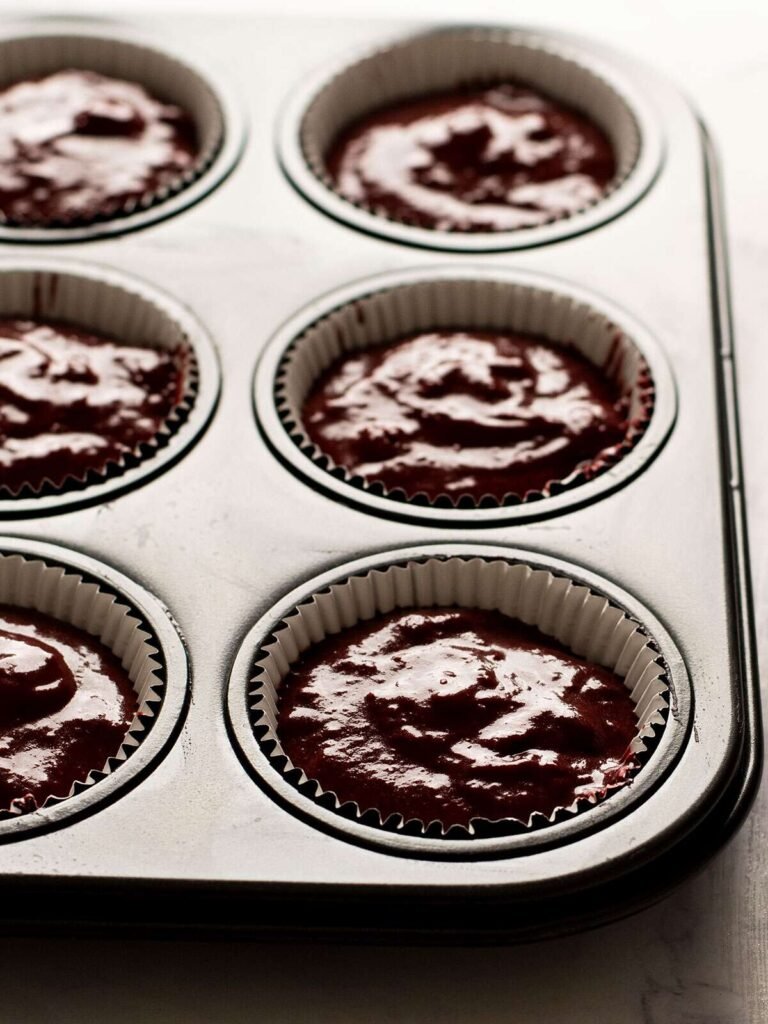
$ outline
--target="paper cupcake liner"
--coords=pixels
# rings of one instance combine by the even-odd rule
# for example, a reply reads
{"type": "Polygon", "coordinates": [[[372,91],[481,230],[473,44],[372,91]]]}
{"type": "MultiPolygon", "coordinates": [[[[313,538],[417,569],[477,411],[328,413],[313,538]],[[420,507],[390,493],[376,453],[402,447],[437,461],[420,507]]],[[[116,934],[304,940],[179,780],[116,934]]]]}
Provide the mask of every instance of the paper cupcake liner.
{"type": "Polygon", "coordinates": [[[248,698],[250,721],[254,734],[273,769],[282,775],[304,798],[343,817],[390,832],[430,838],[464,839],[509,834],[544,827],[574,816],[633,782],[664,729],[669,702],[669,681],[660,651],[641,625],[599,592],[566,576],[517,561],[459,555],[412,559],[352,576],[318,590],[281,619],[257,653],[248,698]],[[635,707],[638,731],[627,752],[641,762],[636,772],[620,785],[546,813],[534,812],[528,820],[472,818],[466,826],[449,826],[393,814],[385,819],[376,808],[363,807],[326,789],[291,762],[281,745],[277,720],[280,686],[293,663],[311,646],[358,623],[400,608],[431,606],[491,609],[533,626],[587,660],[608,668],[623,678],[635,707]]]}
{"type": "Polygon", "coordinates": [[[77,216],[70,219],[12,221],[0,213],[0,224],[20,229],[80,227],[130,215],[161,203],[190,185],[210,167],[222,146],[225,132],[224,114],[215,92],[201,74],[183,61],[137,39],[103,35],[95,32],[57,29],[50,31],[31,31],[18,36],[0,39],[0,88],[5,88],[18,81],[43,77],[58,71],[71,68],[98,72],[109,77],[128,81],[141,85],[154,97],[164,102],[176,105],[189,115],[195,125],[198,149],[197,158],[191,166],[156,189],[151,190],[88,217],[77,216]]]}
{"type": "Polygon", "coordinates": [[[64,322],[126,345],[154,348],[175,354],[184,373],[184,390],[179,401],[153,438],[120,458],[108,461],[101,467],[90,467],[78,475],[69,474],[46,479],[37,486],[26,484],[16,491],[0,481],[0,498],[37,497],[85,488],[120,475],[140,463],[151,460],[173,437],[187,420],[195,404],[200,384],[197,358],[185,327],[141,290],[105,274],[70,271],[63,269],[48,269],[42,266],[0,269],[0,317],[15,317],[64,322]]]}
{"type": "MultiPolygon", "coordinates": [[[[577,53],[544,36],[500,28],[453,28],[413,36],[373,50],[327,79],[307,104],[299,127],[300,145],[306,161],[314,176],[344,201],[375,216],[392,220],[385,212],[365,203],[356,203],[338,193],[326,167],[326,153],[342,131],[363,116],[397,102],[468,86],[512,82],[526,85],[586,115],[604,131],[613,147],[617,172],[602,197],[584,205],[583,210],[602,202],[624,184],[637,165],[642,143],[641,130],[633,108],[617,87],[577,53]]],[[[535,225],[515,229],[515,233],[534,230],[545,224],[578,216],[580,210],[569,214],[557,215],[535,225]]],[[[407,218],[396,222],[409,226],[407,218]]]]}
{"type": "Polygon", "coordinates": [[[118,658],[132,683],[138,700],[138,709],[118,750],[105,764],[96,764],[85,778],[75,783],[67,794],[50,795],[39,807],[27,807],[22,797],[9,809],[0,811],[0,820],[17,817],[30,811],[58,804],[88,789],[120,768],[140,745],[150,731],[163,699],[165,683],[159,645],[150,628],[131,607],[105,585],[63,567],[20,553],[0,552],[0,604],[36,611],[78,628],[97,638],[118,658]]]}
{"type": "Polygon", "coordinates": [[[620,462],[645,434],[655,403],[655,386],[648,363],[635,341],[606,314],[567,293],[530,284],[485,276],[474,279],[445,274],[434,279],[421,279],[361,294],[313,323],[289,345],[279,366],[275,382],[275,403],[284,427],[297,447],[318,466],[354,487],[395,500],[444,508],[493,508],[540,500],[581,485],[620,462]],[[432,499],[422,492],[408,493],[400,489],[387,489],[382,481],[366,480],[337,464],[311,440],[302,426],[302,407],[313,384],[330,364],[341,355],[393,341],[416,331],[475,328],[542,336],[555,343],[573,347],[619,385],[621,393],[629,398],[628,431],[621,444],[576,467],[565,479],[551,481],[544,488],[521,494],[487,495],[478,500],[471,494],[444,494],[432,499]]]}

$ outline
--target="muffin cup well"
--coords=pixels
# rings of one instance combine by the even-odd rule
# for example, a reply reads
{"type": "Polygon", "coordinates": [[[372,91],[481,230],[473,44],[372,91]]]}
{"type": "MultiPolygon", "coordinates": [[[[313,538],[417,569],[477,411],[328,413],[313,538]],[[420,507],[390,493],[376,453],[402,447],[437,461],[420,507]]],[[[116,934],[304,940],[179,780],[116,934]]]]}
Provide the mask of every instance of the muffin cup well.
{"type": "Polygon", "coordinates": [[[497,27],[462,27],[430,31],[398,39],[366,52],[341,67],[337,65],[317,76],[292,99],[284,113],[279,150],[284,168],[296,186],[323,209],[354,226],[398,240],[431,247],[469,251],[516,248],[551,241],[610,219],[639,198],[648,189],[660,166],[662,151],[657,125],[644,100],[614,68],[575,41],[548,34],[497,27]],[[613,147],[617,171],[604,196],[579,211],[536,226],[496,232],[466,232],[433,230],[390,219],[364,204],[356,204],[337,193],[326,167],[327,152],[338,135],[359,118],[394,103],[469,86],[510,82],[525,84],[586,115],[604,131],[613,147]]]}
{"type": "Polygon", "coordinates": [[[181,452],[204,426],[214,407],[219,387],[218,368],[209,338],[192,316],[183,308],[137,279],[98,267],[70,262],[13,261],[0,266],[0,316],[63,322],[126,345],[152,348],[175,354],[185,377],[181,398],[153,437],[123,456],[100,467],[92,467],[79,474],[47,479],[37,486],[26,484],[16,492],[0,482],[0,513],[15,515],[47,511],[98,499],[159,470],[181,452]]]}
{"type": "Polygon", "coordinates": [[[521,845],[549,840],[552,833],[593,827],[595,816],[619,812],[657,782],[679,738],[688,698],[687,676],[672,642],[650,613],[637,614],[632,597],[572,565],[524,552],[470,545],[449,545],[398,552],[359,561],[326,575],[288,596],[278,609],[255,626],[243,646],[232,673],[229,696],[230,720],[247,761],[262,781],[299,812],[361,840],[418,853],[455,855],[508,852],[521,845]],[[629,750],[642,761],[639,769],[624,786],[548,813],[533,814],[528,821],[472,819],[467,826],[445,826],[394,815],[384,820],[376,808],[358,806],[351,795],[328,792],[291,762],[281,747],[277,719],[280,686],[291,665],[312,645],[357,623],[396,609],[427,606],[493,609],[534,626],[586,659],[611,669],[624,678],[637,712],[637,735],[629,750]]]}
{"type": "Polygon", "coordinates": [[[448,525],[464,517],[476,522],[544,516],[607,491],[634,474],[656,452],[671,427],[675,409],[674,389],[664,355],[642,327],[597,297],[561,282],[537,276],[469,268],[451,268],[391,274],[365,281],[326,298],[289,324],[274,338],[257,371],[255,399],[258,417],[269,438],[300,472],[311,475],[313,481],[386,514],[428,519],[448,525]],[[337,356],[396,340],[412,332],[445,329],[508,331],[542,336],[556,343],[572,346],[615,381],[629,400],[628,431],[622,444],[577,467],[563,480],[554,480],[540,491],[477,499],[469,494],[444,494],[431,501],[426,495],[386,489],[381,481],[365,480],[335,463],[309,439],[302,423],[302,406],[315,381],[337,356]],[[287,436],[292,442],[292,452],[280,441],[287,436]]]}
{"type": "Polygon", "coordinates": [[[99,237],[143,225],[175,211],[179,194],[194,190],[197,199],[217,183],[210,179],[215,163],[222,178],[230,170],[242,147],[244,130],[238,109],[219,80],[193,67],[184,57],[159,49],[139,35],[117,29],[113,35],[101,29],[56,22],[52,24],[23,26],[0,35],[0,89],[22,80],[38,78],[69,68],[93,71],[143,86],[153,97],[181,108],[192,119],[196,130],[198,152],[193,164],[157,189],[150,190],[91,217],[36,223],[16,223],[0,216],[0,237],[6,240],[33,241],[67,241],[99,237]]]}
{"type": "Polygon", "coordinates": [[[90,559],[47,544],[0,537],[0,604],[37,611],[80,629],[100,640],[120,661],[135,690],[139,706],[119,748],[104,764],[94,764],[86,777],[75,783],[67,794],[52,794],[35,810],[26,809],[22,800],[0,813],[0,840],[59,821],[90,807],[135,777],[173,733],[183,706],[187,683],[186,660],[181,642],[165,610],[154,599],[124,577],[90,559]]]}

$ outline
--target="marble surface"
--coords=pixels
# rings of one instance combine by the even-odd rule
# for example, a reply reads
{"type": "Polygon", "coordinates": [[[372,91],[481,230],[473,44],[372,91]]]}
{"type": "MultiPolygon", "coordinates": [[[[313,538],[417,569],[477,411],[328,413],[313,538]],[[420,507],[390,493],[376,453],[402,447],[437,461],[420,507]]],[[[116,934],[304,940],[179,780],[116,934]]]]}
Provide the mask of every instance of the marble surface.
{"type": "MultiPolygon", "coordinates": [[[[79,1024],[83,1021],[136,1022],[269,1021],[273,1024],[343,1024],[347,1021],[549,1024],[759,1024],[768,1018],[768,790],[763,790],[740,834],[702,873],[655,907],[625,921],[565,939],[511,949],[372,949],[336,946],[283,946],[200,942],[0,940],[0,1021],[16,1024],[79,1024]]],[[[618,6],[598,0],[576,7],[561,0],[538,6],[532,0],[438,3],[433,0],[392,0],[385,4],[372,2],[327,4],[337,10],[371,14],[514,19],[562,26],[592,34],[653,61],[676,77],[705,115],[724,156],[757,619],[762,664],[768,663],[768,446],[764,442],[768,363],[764,326],[768,316],[768,192],[764,181],[768,155],[763,106],[768,90],[768,11],[758,2],[664,4],[657,0],[618,6]]],[[[224,1],[215,7],[270,13],[278,4],[224,1]]],[[[167,0],[151,8],[212,8],[212,4],[167,0]]],[[[317,10],[306,0],[287,0],[280,11],[317,10]]],[[[27,0],[24,10],[55,10],[56,3],[27,0]]],[[[151,5],[137,0],[134,11],[151,5]]],[[[97,6],[83,1],[77,10],[97,6]]]]}

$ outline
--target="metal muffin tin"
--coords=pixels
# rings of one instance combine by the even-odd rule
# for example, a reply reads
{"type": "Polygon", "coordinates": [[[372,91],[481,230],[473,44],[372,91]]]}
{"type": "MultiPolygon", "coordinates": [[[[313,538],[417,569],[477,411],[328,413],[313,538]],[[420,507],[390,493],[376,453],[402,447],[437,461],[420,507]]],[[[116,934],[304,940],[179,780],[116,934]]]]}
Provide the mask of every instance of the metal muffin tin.
{"type": "MultiPolygon", "coordinates": [[[[51,542],[122,572],[168,607],[184,638],[193,675],[189,706],[176,739],[139,782],[72,822],[0,845],[0,887],[4,927],[168,931],[225,930],[250,934],[400,936],[431,941],[519,939],[596,923],[651,902],[715,851],[742,819],[757,786],[761,749],[723,234],[714,157],[700,123],[676,90],[645,67],[588,41],[546,33],[547,38],[619,76],[642,101],[650,131],[666,153],[657,178],[609,223],[557,223],[581,232],[551,244],[473,255],[478,270],[543,275],[605,298],[632,322],[639,321],[665,356],[677,393],[677,417],[665,443],[633,478],[581,505],[521,521],[483,522],[384,516],[289,470],[260,435],[253,409],[252,375],[269,338],[318,302],[365,276],[409,273],[416,267],[447,274],[468,256],[418,250],[338,222],[306,201],[285,179],[273,140],[286,127],[285,98],[330,58],[341,67],[361,49],[413,30],[393,24],[188,19],[148,23],[143,30],[194,54],[200,48],[230,67],[250,122],[250,143],[233,175],[201,203],[144,231],[109,240],[96,226],[88,245],[56,246],[57,259],[87,261],[151,282],[192,310],[214,340],[222,370],[222,396],[206,432],[159,476],[89,507],[31,510],[5,524],[20,546],[51,542]],[[335,578],[348,563],[378,565],[396,552],[446,548],[459,553],[477,546],[547,564],[572,566],[670,639],[691,682],[690,723],[658,776],[636,800],[611,797],[596,809],[617,808],[562,834],[542,828],[533,846],[436,858],[429,852],[373,848],[363,835],[305,816],[274,796],[266,775],[245,767],[232,734],[243,728],[236,694],[258,635],[317,577],[335,578]]],[[[50,257],[44,249],[5,246],[6,260],[50,257]]]]}

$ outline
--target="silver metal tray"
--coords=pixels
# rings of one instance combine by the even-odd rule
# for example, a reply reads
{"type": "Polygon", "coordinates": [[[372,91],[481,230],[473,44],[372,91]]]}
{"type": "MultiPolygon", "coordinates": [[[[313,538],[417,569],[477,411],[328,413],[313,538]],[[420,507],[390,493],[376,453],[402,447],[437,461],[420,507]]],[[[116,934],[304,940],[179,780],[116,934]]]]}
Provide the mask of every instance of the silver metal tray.
{"type": "Polygon", "coordinates": [[[684,99],[666,81],[628,59],[578,38],[565,41],[630,79],[656,124],[665,151],[657,178],[630,208],[578,235],[537,247],[471,255],[430,251],[375,237],[333,219],[309,203],[285,178],[275,150],[283,102],[309,73],[336,57],[342,63],[358,47],[413,28],[369,23],[180,19],[137,25],[157,42],[173,37],[175,50],[203,51],[227,72],[243,102],[250,138],[238,166],[214,192],[163,222],[116,238],[66,244],[5,244],[3,260],[84,260],[142,277],[190,308],[212,337],[222,369],[222,394],[211,422],[196,444],[160,474],[109,500],[73,510],[47,507],[6,518],[1,530],[12,537],[52,542],[112,566],[159,598],[179,625],[191,664],[191,698],[177,738],[138,784],[71,823],[44,822],[42,832],[8,835],[0,850],[3,927],[171,931],[223,929],[248,933],[395,936],[435,941],[523,938],[596,923],[654,900],[713,853],[742,819],[757,785],[761,753],[723,230],[714,157],[702,127],[684,99]],[[682,655],[692,688],[690,730],[664,777],[625,812],[548,844],[488,858],[397,855],[325,828],[290,809],[249,773],[235,750],[225,710],[227,684],[241,643],[253,624],[302,583],[356,559],[379,559],[385,552],[451,543],[523,549],[535,558],[566,560],[620,588],[661,623],[682,655]],[[447,269],[459,263],[546,275],[601,295],[643,326],[667,356],[677,390],[677,418],[663,448],[632,478],[585,504],[535,522],[414,521],[352,504],[295,472],[267,443],[257,426],[251,397],[255,366],[270,337],[306,306],[364,276],[421,268],[447,269]]]}

